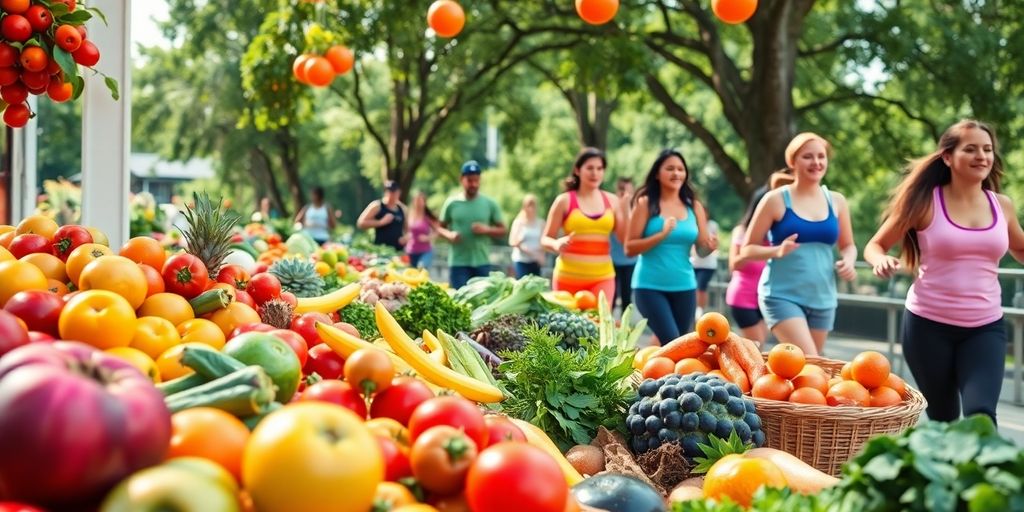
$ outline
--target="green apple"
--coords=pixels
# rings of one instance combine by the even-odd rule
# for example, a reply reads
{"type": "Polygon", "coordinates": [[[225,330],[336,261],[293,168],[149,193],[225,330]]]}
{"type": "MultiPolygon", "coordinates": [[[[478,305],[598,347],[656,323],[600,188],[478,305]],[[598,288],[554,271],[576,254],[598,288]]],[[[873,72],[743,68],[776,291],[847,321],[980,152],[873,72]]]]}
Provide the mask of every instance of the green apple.
{"type": "Polygon", "coordinates": [[[183,466],[164,464],[137,472],[123,481],[108,494],[100,508],[100,512],[196,512],[216,510],[222,512],[239,512],[240,508],[237,496],[229,487],[201,472],[193,472],[183,466]]]}

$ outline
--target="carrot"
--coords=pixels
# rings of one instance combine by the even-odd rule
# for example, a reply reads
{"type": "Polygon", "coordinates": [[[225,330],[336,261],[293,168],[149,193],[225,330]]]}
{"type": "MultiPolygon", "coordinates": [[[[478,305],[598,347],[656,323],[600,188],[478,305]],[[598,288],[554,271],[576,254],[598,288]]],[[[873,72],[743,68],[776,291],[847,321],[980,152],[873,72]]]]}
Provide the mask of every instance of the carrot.
{"type": "Polygon", "coordinates": [[[726,376],[728,380],[738,385],[744,393],[749,392],[751,388],[751,383],[748,376],[738,361],[733,355],[737,350],[730,345],[735,345],[735,341],[727,341],[721,345],[718,355],[719,370],[726,376]]]}
{"type": "Polygon", "coordinates": [[[759,350],[752,341],[741,336],[731,333],[727,344],[732,347],[732,357],[737,360],[748,376],[749,382],[753,383],[760,377],[767,373],[767,368],[759,350]]]}
{"type": "Polygon", "coordinates": [[[711,345],[707,351],[700,355],[697,359],[706,365],[710,369],[717,369],[718,365],[717,360],[718,345],[711,345]]]}
{"type": "Polygon", "coordinates": [[[695,358],[701,355],[708,348],[708,344],[700,340],[697,334],[692,332],[681,336],[670,342],[657,351],[652,354],[650,358],[659,357],[667,357],[676,362],[686,358],[695,358]]]}

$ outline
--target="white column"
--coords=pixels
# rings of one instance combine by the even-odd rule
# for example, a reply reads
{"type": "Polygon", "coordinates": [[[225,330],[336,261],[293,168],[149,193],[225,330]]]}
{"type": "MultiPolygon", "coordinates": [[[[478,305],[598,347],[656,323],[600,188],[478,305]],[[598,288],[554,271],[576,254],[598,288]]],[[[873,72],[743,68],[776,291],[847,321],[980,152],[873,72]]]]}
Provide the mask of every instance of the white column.
{"type": "Polygon", "coordinates": [[[94,18],[88,22],[89,38],[100,48],[101,58],[96,67],[119,83],[120,98],[117,102],[112,99],[101,74],[93,76],[90,70],[84,70],[86,83],[83,95],[82,166],[82,223],[99,229],[107,235],[112,247],[118,247],[129,238],[129,220],[128,201],[130,182],[130,170],[129,166],[131,125],[130,120],[131,94],[130,53],[131,34],[130,29],[130,14],[131,0],[95,0],[89,4],[103,11],[109,24],[105,26],[100,19],[94,18]]]}
{"type": "MultiPolygon", "coordinates": [[[[12,157],[11,206],[11,222],[15,225],[21,220],[35,212],[37,194],[37,143],[38,117],[32,117],[24,127],[13,129],[12,145],[10,149],[12,157]]],[[[38,102],[36,96],[30,95],[28,99],[29,108],[34,112],[38,112],[38,102]]]]}

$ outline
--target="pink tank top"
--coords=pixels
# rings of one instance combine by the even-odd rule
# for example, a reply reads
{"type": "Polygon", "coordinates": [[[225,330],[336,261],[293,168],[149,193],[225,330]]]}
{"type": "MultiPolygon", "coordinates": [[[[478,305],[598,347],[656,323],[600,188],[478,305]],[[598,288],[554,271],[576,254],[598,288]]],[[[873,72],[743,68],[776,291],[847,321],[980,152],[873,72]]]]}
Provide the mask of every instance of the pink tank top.
{"type": "Polygon", "coordinates": [[[947,213],[941,187],[936,187],[933,196],[933,213],[930,225],[917,233],[920,250],[920,263],[917,276],[907,295],[906,308],[916,315],[938,322],[963,327],[976,327],[996,321],[1003,316],[1001,305],[1001,289],[997,274],[1000,259],[1006,254],[1009,246],[1007,224],[994,192],[986,191],[993,217],[993,223],[988,228],[966,228],[956,225],[947,213]]]}
{"type": "MultiPolygon", "coordinates": [[[[754,260],[741,265],[733,271],[726,292],[726,304],[739,308],[752,309],[758,309],[758,287],[761,275],[766,265],[765,261],[754,260]]],[[[741,247],[745,240],[745,228],[738,226],[734,230],[732,236],[732,244],[741,247]]]]}

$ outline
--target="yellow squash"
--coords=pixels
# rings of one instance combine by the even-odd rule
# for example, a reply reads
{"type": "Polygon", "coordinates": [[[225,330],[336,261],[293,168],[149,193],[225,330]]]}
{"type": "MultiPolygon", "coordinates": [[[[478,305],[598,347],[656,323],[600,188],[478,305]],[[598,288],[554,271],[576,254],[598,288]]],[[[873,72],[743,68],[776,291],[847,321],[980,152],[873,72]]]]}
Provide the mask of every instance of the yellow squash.
{"type": "Polygon", "coordinates": [[[355,282],[322,296],[307,298],[297,298],[294,310],[295,314],[301,314],[311,312],[318,312],[329,314],[338,311],[346,306],[360,294],[360,283],[355,282]]]}

